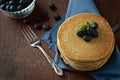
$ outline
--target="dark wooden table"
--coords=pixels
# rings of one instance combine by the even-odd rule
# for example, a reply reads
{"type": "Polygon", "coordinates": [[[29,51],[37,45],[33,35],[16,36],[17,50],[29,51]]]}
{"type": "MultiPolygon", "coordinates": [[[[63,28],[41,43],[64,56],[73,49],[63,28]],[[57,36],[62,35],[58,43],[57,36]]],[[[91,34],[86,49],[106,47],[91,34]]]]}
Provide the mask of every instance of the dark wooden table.
{"type": "MultiPolygon", "coordinates": [[[[60,77],[59,76],[55,74],[53,70],[39,50],[35,48],[30,47],[23,36],[20,31],[21,27],[25,26],[27,25],[23,24],[22,20],[17,20],[11,19],[0,13],[0,80],[94,80],[92,77],[82,72],[75,72],[65,71],[64,69],[64,76],[60,77]]],[[[36,5],[35,9],[31,15],[29,17],[31,21],[30,25],[31,27],[39,37],[42,37],[40,36],[46,32],[43,29],[37,30],[33,28],[33,24],[35,23],[35,19],[34,18],[35,16],[40,14],[43,11],[49,12],[48,13],[49,18],[41,22],[42,23],[48,22],[51,25],[55,25],[53,24],[58,23],[54,20],[53,16],[56,12],[60,14],[62,16],[66,13],[68,2],[68,0],[36,0],[36,5]],[[57,9],[56,11],[51,11],[48,5],[51,1],[55,2],[57,9]]],[[[120,0],[96,0],[95,2],[103,17],[104,16],[106,18],[112,27],[118,23],[119,21],[120,23],[120,0]]],[[[44,42],[42,42],[42,45],[52,58],[54,58],[54,54],[44,42]]],[[[120,50],[120,31],[118,31],[115,35],[116,39],[116,42],[120,50]]]]}

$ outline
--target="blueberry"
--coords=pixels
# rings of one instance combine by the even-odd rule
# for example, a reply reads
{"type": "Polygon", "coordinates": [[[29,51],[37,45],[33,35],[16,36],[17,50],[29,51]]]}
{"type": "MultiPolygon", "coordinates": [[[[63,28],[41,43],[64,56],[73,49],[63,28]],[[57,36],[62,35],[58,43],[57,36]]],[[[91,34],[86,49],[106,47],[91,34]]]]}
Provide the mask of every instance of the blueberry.
{"type": "Polygon", "coordinates": [[[95,31],[93,27],[92,27],[88,29],[87,32],[87,33],[91,35],[94,34],[95,31]]]}
{"type": "Polygon", "coordinates": [[[19,4],[25,4],[25,1],[27,0],[19,0],[19,4]]]}
{"type": "Polygon", "coordinates": [[[78,30],[76,34],[78,35],[76,36],[83,37],[81,36],[85,35],[85,31],[78,30]]]}
{"type": "Polygon", "coordinates": [[[21,6],[25,8],[27,5],[25,1],[27,0],[19,0],[18,4],[21,5],[23,5],[21,6]]]}
{"type": "Polygon", "coordinates": [[[43,11],[40,16],[43,20],[44,19],[48,18],[48,13],[45,11],[43,11]]]}
{"type": "Polygon", "coordinates": [[[30,19],[29,18],[25,18],[24,20],[23,18],[23,23],[28,24],[30,24],[30,19]]]}
{"type": "Polygon", "coordinates": [[[28,5],[32,3],[33,0],[26,0],[26,2],[28,5]]]}
{"type": "Polygon", "coordinates": [[[40,23],[35,23],[34,26],[35,29],[40,29],[41,25],[40,23]]]}
{"type": "Polygon", "coordinates": [[[10,0],[9,3],[9,5],[15,5],[15,1],[14,0],[10,0]]]}
{"type": "Polygon", "coordinates": [[[9,2],[7,1],[4,3],[7,5],[9,5],[9,2]]]}
{"type": "Polygon", "coordinates": [[[24,8],[31,4],[31,2],[34,0],[20,0],[19,3],[21,6],[22,4],[24,8]]]}
{"type": "Polygon", "coordinates": [[[94,38],[97,38],[99,35],[97,31],[94,31],[94,34],[90,35],[94,38]]]}
{"type": "Polygon", "coordinates": [[[9,13],[10,9],[10,5],[6,5],[6,11],[8,11],[9,13]]]}
{"type": "Polygon", "coordinates": [[[57,9],[55,3],[51,2],[50,1],[49,6],[51,10],[56,10],[57,9]]]}
{"type": "Polygon", "coordinates": [[[61,19],[61,17],[57,12],[54,16],[54,19],[57,21],[61,19]]]}
{"type": "Polygon", "coordinates": [[[6,0],[0,0],[0,2],[1,4],[6,2],[6,0]]]}
{"type": "Polygon", "coordinates": [[[10,6],[10,11],[16,11],[16,10],[15,6],[11,5],[10,6]]]}
{"type": "Polygon", "coordinates": [[[17,5],[15,6],[19,5],[19,1],[16,1],[14,5],[17,5]]]}
{"type": "Polygon", "coordinates": [[[86,42],[88,42],[92,40],[92,36],[90,35],[84,35],[83,38],[86,42]]]}
{"type": "Polygon", "coordinates": [[[51,27],[48,23],[44,23],[46,24],[42,24],[44,25],[42,26],[45,31],[47,31],[51,29],[51,27]]]}
{"type": "Polygon", "coordinates": [[[0,2],[3,2],[3,0],[0,0],[0,2]]]}
{"type": "Polygon", "coordinates": [[[76,36],[83,36],[82,32],[79,30],[78,30],[76,34],[78,35],[76,36]]]}
{"type": "Polygon", "coordinates": [[[4,10],[6,10],[6,5],[4,3],[0,5],[0,8],[4,10]]]}
{"type": "Polygon", "coordinates": [[[95,22],[93,22],[91,26],[92,27],[96,30],[98,28],[98,24],[95,22]]]}
{"type": "Polygon", "coordinates": [[[1,4],[5,3],[5,0],[0,0],[0,4],[1,4]]]}
{"type": "Polygon", "coordinates": [[[17,5],[17,11],[19,11],[23,9],[23,6],[21,5],[17,5]]]}

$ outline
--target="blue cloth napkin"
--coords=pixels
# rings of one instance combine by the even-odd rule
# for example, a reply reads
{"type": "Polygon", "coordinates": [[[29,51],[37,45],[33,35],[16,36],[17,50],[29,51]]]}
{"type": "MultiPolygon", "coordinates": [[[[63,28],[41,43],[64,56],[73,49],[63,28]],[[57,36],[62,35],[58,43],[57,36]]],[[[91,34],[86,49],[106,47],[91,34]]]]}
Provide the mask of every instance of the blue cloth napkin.
{"type": "MultiPolygon", "coordinates": [[[[100,14],[100,13],[97,8],[93,0],[69,0],[69,2],[67,12],[65,16],[56,24],[55,24],[51,30],[47,32],[42,36],[42,40],[46,42],[47,44],[48,42],[49,47],[55,52],[55,56],[54,60],[56,64],[60,66],[62,69],[69,70],[74,70],[72,69],[65,64],[64,63],[59,56],[59,52],[58,52],[56,44],[57,40],[57,33],[58,29],[63,22],[64,21],[68,18],[76,14],[83,13],[93,13],[101,15],[100,14]]],[[[120,80],[120,53],[118,48],[117,47],[116,45],[115,50],[109,61],[101,68],[97,70],[88,72],[86,72],[97,80],[120,80]]]]}

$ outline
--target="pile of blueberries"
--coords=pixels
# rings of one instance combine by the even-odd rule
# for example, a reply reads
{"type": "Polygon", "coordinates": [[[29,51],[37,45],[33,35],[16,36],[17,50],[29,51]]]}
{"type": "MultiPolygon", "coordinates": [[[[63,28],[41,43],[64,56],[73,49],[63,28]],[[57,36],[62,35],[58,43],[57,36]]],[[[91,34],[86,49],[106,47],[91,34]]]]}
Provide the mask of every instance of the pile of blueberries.
{"type": "MultiPolygon", "coordinates": [[[[47,31],[51,29],[51,25],[48,23],[41,24],[40,22],[43,20],[48,19],[48,13],[46,11],[42,11],[41,14],[40,14],[36,16],[35,15],[35,19],[34,28],[37,29],[41,29],[42,26],[43,30],[47,31]]],[[[57,8],[54,2],[50,2],[49,4],[49,8],[53,11],[55,11],[57,8]]],[[[61,17],[59,13],[55,13],[54,16],[53,16],[56,21],[58,21],[62,18],[61,17]]],[[[28,18],[24,18],[23,20],[23,24],[24,23],[28,25],[30,24],[30,19],[28,18]]]]}
{"type": "Polygon", "coordinates": [[[25,8],[30,5],[33,0],[0,0],[0,9],[10,12],[19,11],[25,8]]]}
{"type": "MultiPolygon", "coordinates": [[[[31,4],[33,0],[0,0],[0,9],[4,10],[8,12],[20,11],[21,10],[25,8],[31,4]]],[[[42,25],[38,22],[40,22],[40,21],[48,18],[48,13],[45,11],[43,11],[40,15],[35,17],[35,21],[36,21],[34,25],[35,30],[36,29],[40,29],[41,27],[42,26],[42,28],[46,31],[50,30],[51,28],[50,24],[46,23],[45,23],[42,25]]],[[[53,11],[55,11],[57,8],[54,2],[50,2],[49,4],[49,8],[53,11]]],[[[59,21],[61,18],[61,16],[57,13],[53,16],[56,21],[59,21]]],[[[23,24],[24,23],[28,25],[30,24],[30,19],[28,18],[24,18],[23,20],[23,24]]]]}
{"type": "Polygon", "coordinates": [[[89,23],[85,25],[79,30],[78,31],[76,34],[77,34],[77,36],[81,37],[87,42],[91,41],[93,37],[94,38],[97,38],[99,35],[97,30],[98,28],[98,24],[95,22],[91,23],[93,24],[89,24],[89,23]]]}

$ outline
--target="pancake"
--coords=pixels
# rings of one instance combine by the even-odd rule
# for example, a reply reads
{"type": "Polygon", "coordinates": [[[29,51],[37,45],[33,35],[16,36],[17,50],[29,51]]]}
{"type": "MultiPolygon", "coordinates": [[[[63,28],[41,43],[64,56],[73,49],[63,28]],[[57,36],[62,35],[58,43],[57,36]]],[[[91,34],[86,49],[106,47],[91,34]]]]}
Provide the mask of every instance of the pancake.
{"type": "Polygon", "coordinates": [[[88,13],[84,13],[82,14],[78,14],[73,16],[69,18],[65,21],[61,25],[58,31],[57,38],[57,43],[58,49],[60,52],[60,54],[65,62],[66,63],[71,66],[75,66],[73,68],[78,70],[82,70],[87,71],[97,69],[103,66],[108,60],[112,53],[114,48],[115,40],[111,27],[107,21],[101,16],[96,14],[88,13]],[[87,22],[91,23],[96,22],[99,26],[97,30],[99,34],[100,35],[96,38],[94,38],[89,42],[84,41],[83,38],[80,37],[76,35],[76,33],[82,26],[86,24],[86,22],[87,22]]]}
{"type": "MultiPolygon", "coordinates": [[[[75,62],[71,60],[70,60],[66,57],[62,55],[61,56],[64,62],[74,69],[77,70],[87,71],[96,70],[100,68],[108,61],[110,57],[112,52],[110,52],[110,53],[106,58],[99,61],[87,62],[76,62],[78,61],[75,62]]],[[[111,51],[113,51],[112,49],[111,51]]],[[[114,48],[113,47],[113,49],[114,49],[114,48]]]]}

